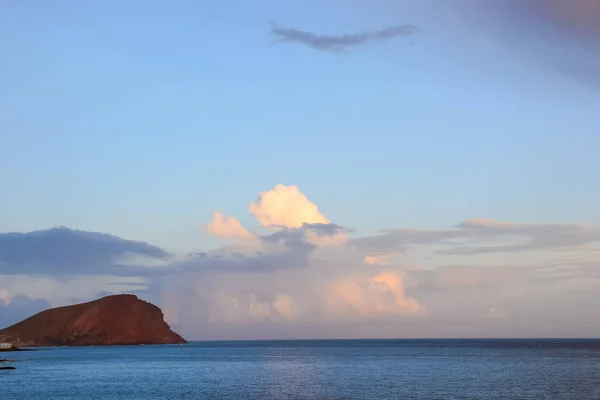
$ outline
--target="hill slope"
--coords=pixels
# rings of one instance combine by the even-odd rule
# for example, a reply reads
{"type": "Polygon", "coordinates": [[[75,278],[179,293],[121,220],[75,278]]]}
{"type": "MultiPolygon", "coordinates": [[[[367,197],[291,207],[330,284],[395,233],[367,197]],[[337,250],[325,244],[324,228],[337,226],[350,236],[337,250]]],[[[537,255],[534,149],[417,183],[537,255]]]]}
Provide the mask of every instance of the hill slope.
{"type": "Polygon", "coordinates": [[[0,342],[6,342],[25,347],[32,346],[66,346],[111,345],[161,344],[178,344],[187,342],[180,336],[171,330],[169,326],[164,320],[163,313],[158,307],[139,299],[134,295],[115,295],[102,298],[91,302],[46,310],[31,317],[19,323],[0,331],[0,342]]]}

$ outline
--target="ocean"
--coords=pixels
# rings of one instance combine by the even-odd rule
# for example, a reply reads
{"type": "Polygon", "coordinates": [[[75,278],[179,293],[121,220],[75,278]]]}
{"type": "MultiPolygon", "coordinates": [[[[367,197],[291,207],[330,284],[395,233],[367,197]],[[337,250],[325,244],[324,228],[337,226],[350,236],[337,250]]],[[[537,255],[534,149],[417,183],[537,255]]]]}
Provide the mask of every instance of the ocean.
{"type": "Polygon", "coordinates": [[[83,399],[141,399],[388,399],[571,399],[575,400],[600,399],[600,340],[312,340],[302,341],[196,342],[185,345],[152,346],[53,348],[22,352],[0,353],[1,358],[14,359],[15,371],[0,371],[0,400],[83,399]]]}

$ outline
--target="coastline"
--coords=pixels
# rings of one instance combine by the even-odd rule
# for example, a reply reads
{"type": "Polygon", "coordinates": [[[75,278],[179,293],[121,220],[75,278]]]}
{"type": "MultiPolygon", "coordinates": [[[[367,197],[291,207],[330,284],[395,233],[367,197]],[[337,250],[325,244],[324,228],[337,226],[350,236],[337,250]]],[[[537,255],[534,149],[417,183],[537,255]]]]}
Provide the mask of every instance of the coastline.
{"type": "Polygon", "coordinates": [[[0,348],[0,353],[7,352],[25,351],[29,350],[17,347],[10,347],[8,348],[0,348]]]}

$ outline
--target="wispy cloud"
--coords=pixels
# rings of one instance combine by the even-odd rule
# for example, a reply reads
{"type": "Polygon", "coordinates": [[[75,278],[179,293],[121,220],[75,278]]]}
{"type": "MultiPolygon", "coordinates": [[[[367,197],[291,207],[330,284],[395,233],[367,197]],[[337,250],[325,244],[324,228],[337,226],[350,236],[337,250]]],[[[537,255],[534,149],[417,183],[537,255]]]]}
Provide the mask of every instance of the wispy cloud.
{"type": "Polygon", "coordinates": [[[404,229],[392,229],[382,230],[380,235],[358,238],[353,240],[349,243],[372,255],[383,255],[403,250],[412,245],[438,245],[448,247],[437,252],[441,254],[466,255],[519,252],[541,250],[552,250],[569,249],[575,247],[600,242],[600,227],[578,224],[530,224],[506,222],[489,219],[471,219],[458,224],[455,229],[431,231],[404,229]],[[474,241],[487,243],[483,245],[456,245],[460,243],[470,243],[474,241]]]}
{"type": "Polygon", "coordinates": [[[399,25],[388,27],[378,30],[355,33],[349,33],[338,35],[325,35],[297,29],[281,26],[273,23],[271,27],[271,33],[277,40],[277,42],[291,42],[303,44],[317,50],[332,52],[346,52],[351,48],[388,40],[399,37],[416,35],[419,30],[417,26],[410,24],[399,25]]]}

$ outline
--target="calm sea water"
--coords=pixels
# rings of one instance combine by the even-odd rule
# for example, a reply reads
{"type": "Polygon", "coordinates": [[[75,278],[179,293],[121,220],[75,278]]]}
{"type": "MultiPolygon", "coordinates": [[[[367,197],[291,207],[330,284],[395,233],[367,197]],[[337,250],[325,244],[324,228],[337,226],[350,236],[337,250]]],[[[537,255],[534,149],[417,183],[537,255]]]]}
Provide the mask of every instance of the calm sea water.
{"type": "Polygon", "coordinates": [[[349,399],[600,399],[600,341],[494,340],[357,340],[353,341],[289,341],[192,343],[184,346],[159,346],[56,348],[27,352],[4,353],[1,358],[15,358],[16,371],[0,371],[0,400],[77,399],[349,399]]]}

